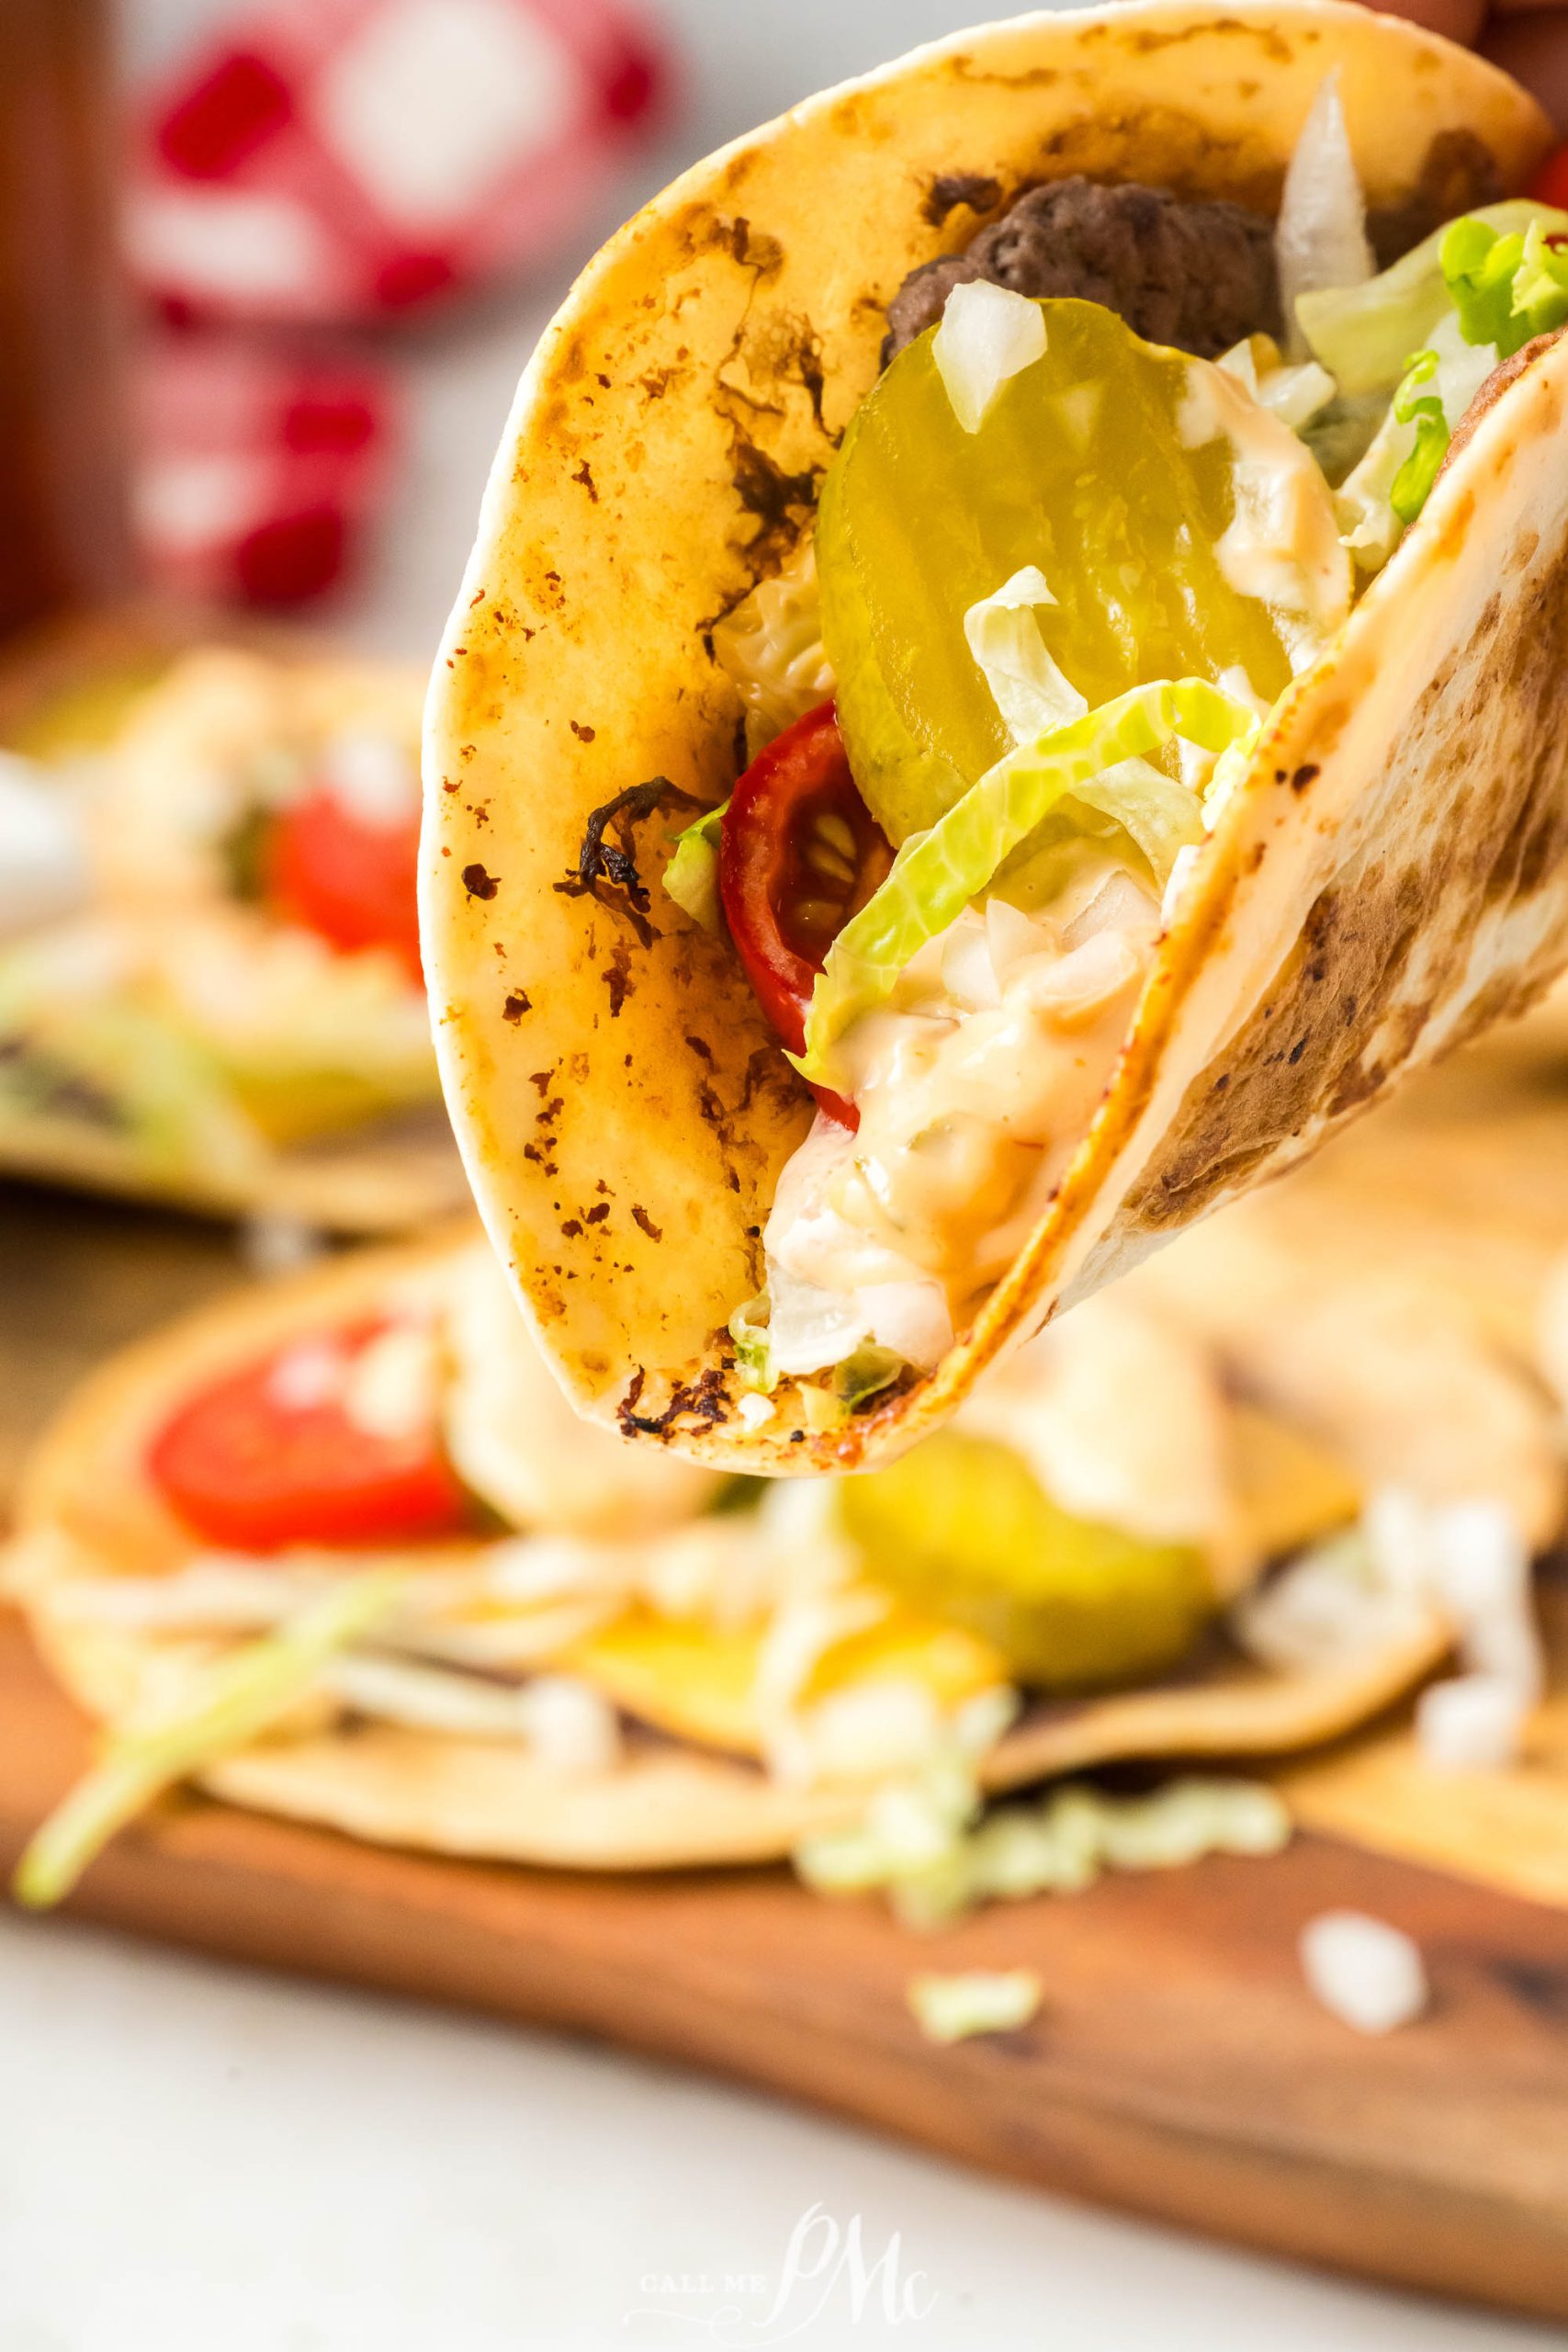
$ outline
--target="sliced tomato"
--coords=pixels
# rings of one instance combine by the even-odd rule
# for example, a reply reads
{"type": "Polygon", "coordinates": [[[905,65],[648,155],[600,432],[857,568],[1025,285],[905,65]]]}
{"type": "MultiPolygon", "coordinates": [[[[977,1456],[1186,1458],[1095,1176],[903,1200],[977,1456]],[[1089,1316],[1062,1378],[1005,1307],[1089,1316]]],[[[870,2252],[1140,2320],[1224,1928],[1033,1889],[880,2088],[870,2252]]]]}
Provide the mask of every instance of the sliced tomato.
{"type": "MultiPolygon", "coordinates": [[[[856,788],[831,702],[809,712],[760,753],[736,786],[721,827],[718,885],[728,930],[760,1004],[785,1047],[798,1053],[804,1046],[806,1015],[814,986],[834,938],[885,878],[894,853],[856,788]]],[[[824,1088],[812,1088],[821,1109],[851,1128],[858,1123],[853,1105],[824,1088]]]]}
{"type": "MultiPolygon", "coordinates": [[[[182,1406],[155,1436],[145,1457],[150,1476],[172,1509],[196,1535],[229,1549],[265,1554],[296,1543],[347,1546],[437,1537],[460,1531],[470,1518],[467,1498],[445,1454],[435,1422],[396,1439],[369,1432],[348,1416],[336,1385],[322,1396],[290,1396],[287,1363],[315,1343],[302,1340],[223,1377],[182,1406]]],[[[367,1324],[321,1336],[322,1350],[341,1351],[349,1361],[388,1327],[384,1324],[367,1324]]]]}
{"type": "Polygon", "coordinates": [[[337,792],[324,785],[314,787],[281,811],[270,829],[263,852],[263,895],[279,912],[320,935],[343,953],[379,947],[392,950],[415,979],[421,973],[416,903],[419,828],[418,810],[389,823],[373,822],[356,812],[337,792]]]}
{"type": "Polygon", "coordinates": [[[1568,144],[1556,149],[1544,162],[1528,186],[1526,193],[1529,197],[1560,209],[1568,209],[1568,144]]]}

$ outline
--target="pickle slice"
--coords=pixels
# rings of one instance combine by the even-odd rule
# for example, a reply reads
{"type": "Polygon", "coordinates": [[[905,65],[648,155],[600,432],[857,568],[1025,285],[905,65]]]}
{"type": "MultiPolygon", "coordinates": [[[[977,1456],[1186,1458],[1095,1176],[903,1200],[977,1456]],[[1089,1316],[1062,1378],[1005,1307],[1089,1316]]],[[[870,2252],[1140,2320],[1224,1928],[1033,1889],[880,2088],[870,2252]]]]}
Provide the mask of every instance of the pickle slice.
{"type": "Polygon", "coordinates": [[[1193,1547],[1151,1542],[1077,1518],[1055,1504],[1011,1447],[952,1430],[940,1433],[889,1467],[844,1481],[838,1498],[843,1527],[862,1553],[867,1572],[902,1597],[994,1644],[1020,1680],[1053,1690],[1086,1690],[1142,1680],[1183,1659],[1216,1603],[1203,1557],[1193,1547]]]}
{"type": "MultiPolygon", "coordinates": [[[[1303,622],[1232,584],[1217,545],[1235,516],[1241,467],[1288,465],[1299,450],[1286,429],[1259,410],[1237,440],[1217,420],[1237,421],[1235,388],[1216,396],[1209,364],[1141,341],[1113,313],[1091,302],[1045,300],[1046,351],[1001,386],[976,433],[960,424],[925,335],[899,355],[856,413],[824,485],[816,539],[825,648],[836,677],[839,717],[859,788],[896,845],[931,824],[1012,742],[964,635],[964,614],[1026,566],[1039,566],[1055,602],[1035,611],[1048,650],[1092,709],[1140,684],[1195,676],[1217,683],[1239,665],[1255,691],[1270,703],[1289,683],[1303,622]]],[[[1335,543],[1328,490],[1315,478],[1294,487],[1331,549],[1335,543]]]]}

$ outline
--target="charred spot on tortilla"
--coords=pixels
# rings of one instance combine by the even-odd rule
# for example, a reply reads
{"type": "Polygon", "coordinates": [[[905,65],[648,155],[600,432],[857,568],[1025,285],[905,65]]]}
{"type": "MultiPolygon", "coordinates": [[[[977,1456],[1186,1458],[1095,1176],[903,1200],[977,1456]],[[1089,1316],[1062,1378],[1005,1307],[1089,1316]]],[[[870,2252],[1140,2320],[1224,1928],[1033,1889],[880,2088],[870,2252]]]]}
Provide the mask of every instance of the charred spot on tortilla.
{"type": "Polygon", "coordinates": [[[951,213],[963,206],[979,215],[995,209],[1003,194],[1001,183],[995,178],[974,173],[942,174],[933,179],[922,208],[923,217],[934,227],[942,228],[951,213]]]}
{"type": "Polygon", "coordinates": [[[647,918],[650,899],[637,869],[632,829],[667,801],[690,807],[701,805],[665,776],[657,775],[639,785],[628,787],[591,811],[586,820],[577,863],[553,888],[558,894],[574,898],[591,895],[609,911],[626,921],[645,948],[660,934],[647,918]],[[620,837],[619,844],[604,838],[612,824],[620,837]]]}
{"type": "Polygon", "coordinates": [[[1416,187],[1398,204],[1368,209],[1367,235],[1380,269],[1388,267],[1448,220],[1500,199],[1507,193],[1494,153],[1473,132],[1462,128],[1450,128],[1438,132],[1429,143],[1416,187]]]}
{"type": "Polygon", "coordinates": [[[514,990],[508,993],[502,1005],[502,1018],[514,1026],[520,1021],[522,1016],[532,1009],[530,999],[525,990],[514,990]]]}
{"type": "Polygon", "coordinates": [[[475,862],[464,866],[461,877],[468,898],[489,902],[496,897],[500,886],[498,878],[491,876],[481,863],[475,862]]]}
{"type": "Polygon", "coordinates": [[[629,1438],[652,1437],[666,1439],[674,1432],[674,1424],[686,1418],[705,1426],[721,1423],[728,1417],[728,1402],[725,1389],[725,1371],[714,1364],[690,1383],[676,1382],[661,1414],[641,1416],[636,1411],[646,1385],[646,1369],[638,1366],[618,1407],[617,1419],[624,1434],[629,1438]]]}

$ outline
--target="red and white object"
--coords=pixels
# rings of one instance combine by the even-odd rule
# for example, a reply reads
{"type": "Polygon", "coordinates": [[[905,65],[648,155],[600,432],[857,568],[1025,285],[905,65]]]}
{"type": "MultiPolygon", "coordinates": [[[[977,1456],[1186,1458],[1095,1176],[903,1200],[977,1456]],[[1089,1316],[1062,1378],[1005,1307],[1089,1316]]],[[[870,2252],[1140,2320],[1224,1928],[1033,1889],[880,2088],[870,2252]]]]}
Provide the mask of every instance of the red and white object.
{"type": "Polygon", "coordinates": [[[368,322],[415,311],[542,258],[600,197],[654,110],[666,75],[662,44],[613,0],[276,0],[240,17],[154,96],[134,174],[128,220],[132,269],[144,288],[176,315],[278,322],[368,322]]]}
{"type": "Polygon", "coordinates": [[[138,378],[139,461],[134,484],[134,517],[144,562],[160,585],[200,600],[267,605],[299,604],[333,586],[350,564],[358,533],[380,503],[395,443],[396,401],[389,370],[374,357],[292,348],[287,341],[257,342],[229,333],[161,334],[144,348],[138,378]]]}

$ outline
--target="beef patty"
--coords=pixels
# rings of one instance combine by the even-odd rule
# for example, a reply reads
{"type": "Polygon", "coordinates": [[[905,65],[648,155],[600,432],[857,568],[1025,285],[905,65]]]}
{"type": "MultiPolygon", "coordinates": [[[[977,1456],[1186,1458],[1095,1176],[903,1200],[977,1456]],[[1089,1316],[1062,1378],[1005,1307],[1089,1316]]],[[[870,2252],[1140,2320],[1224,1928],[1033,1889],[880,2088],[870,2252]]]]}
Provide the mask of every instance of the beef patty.
{"type": "Polygon", "coordinates": [[[1107,185],[1075,176],[1031,188],[964,251],[926,263],[910,273],[889,305],[885,362],[939,320],[950,291],[959,284],[983,279],[1029,297],[1077,297],[1112,309],[1142,337],[1213,359],[1250,333],[1280,333],[1280,300],[1270,219],[1227,200],[1194,201],[1138,184],[1107,185]]]}

